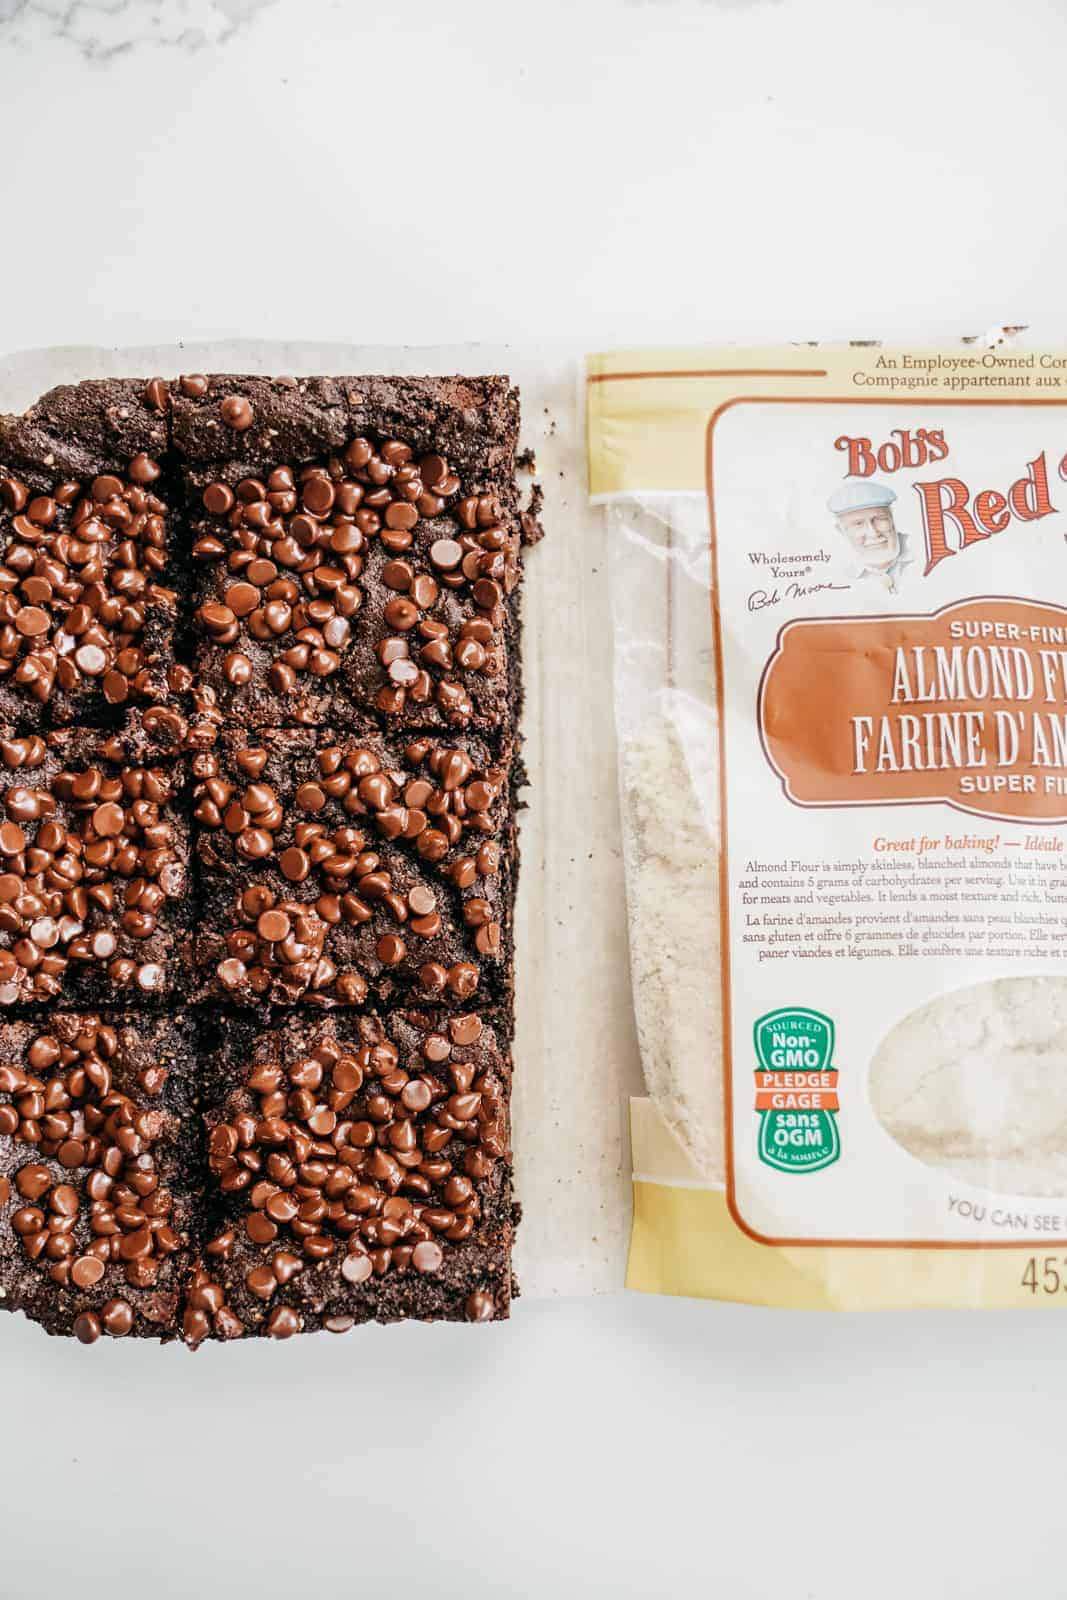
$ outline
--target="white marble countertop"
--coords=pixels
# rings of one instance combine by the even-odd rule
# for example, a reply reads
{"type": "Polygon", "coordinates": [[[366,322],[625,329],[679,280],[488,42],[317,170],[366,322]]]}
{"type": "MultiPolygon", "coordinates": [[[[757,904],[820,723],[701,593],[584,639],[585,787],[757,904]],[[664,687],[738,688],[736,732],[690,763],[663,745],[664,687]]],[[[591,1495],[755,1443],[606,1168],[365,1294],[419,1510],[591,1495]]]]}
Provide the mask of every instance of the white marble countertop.
{"type": "MultiPolygon", "coordinates": [[[[1058,193],[1067,15],[1054,3],[903,0],[449,0],[0,0],[3,269],[0,351],[50,344],[174,344],[231,336],[443,344],[467,340],[587,344],[978,331],[999,320],[1064,325],[1060,304],[1067,216],[1058,193]]],[[[75,1586],[83,1600],[130,1593],[299,1599],[318,1590],[479,1597],[643,1596],[821,1600],[1064,1595],[1059,1537],[1067,1322],[1034,1314],[834,1318],[622,1297],[519,1304],[513,1322],[483,1341],[456,1329],[371,1329],[349,1338],[199,1353],[47,1341],[17,1318],[0,1327],[0,1595],[21,1600],[75,1586]]]]}

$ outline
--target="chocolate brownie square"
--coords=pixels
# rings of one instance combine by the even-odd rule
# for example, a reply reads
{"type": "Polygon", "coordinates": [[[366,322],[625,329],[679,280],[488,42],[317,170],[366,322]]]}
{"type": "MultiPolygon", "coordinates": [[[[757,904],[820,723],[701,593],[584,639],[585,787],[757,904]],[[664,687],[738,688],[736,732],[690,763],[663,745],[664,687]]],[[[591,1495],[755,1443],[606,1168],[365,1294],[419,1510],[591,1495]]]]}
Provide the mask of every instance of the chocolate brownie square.
{"type": "Polygon", "coordinates": [[[214,749],[194,756],[193,826],[202,904],[196,946],[199,997],[250,1004],[307,1002],[318,1006],[392,1004],[410,994],[417,1003],[482,1004],[510,997],[512,887],[514,856],[511,744],[491,745],[472,734],[388,736],[371,727],[360,733],[298,729],[225,730],[214,749]]]}
{"type": "Polygon", "coordinates": [[[47,1002],[142,1005],[156,1003],[179,991],[189,962],[193,910],[189,898],[188,824],[180,803],[184,769],[180,762],[145,758],[136,729],[123,733],[70,728],[45,735],[0,735],[0,1006],[47,1002]]]}
{"type": "Polygon", "coordinates": [[[190,462],[184,471],[197,579],[197,680],[225,718],[253,727],[301,723],[352,727],[373,716],[399,727],[497,729],[513,725],[518,703],[517,607],[522,529],[513,476],[518,419],[517,397],[505,378],[392,380],[377,378],[336,380],[347,396],[344,416],[306,381],[278,393],[263,380],[211,378],[203,396],[173,398],[175,440],[190,462]]]}
{"type": "Polygon", "coordinates": [[[508,1102],[511,1068],[490,1014],[443,1017],[416,1010],[383,1015],[291,1016],[264,1033],[252,1018],[230,1019],[207,1072],[205,1113],[214,1213],[203,1255],[193,1271],[182,1325],[187,1342],[265,1334],[279,1339],[321,1327],[338,1333],[369,1320],[492,1320],[507,1317],[512,1290],[510,1259],[515,1218],[511,1192],[508,1102]]]}
{"type": "Polygon", "coordinates": [[[127,1015],[56,1012],[37,1021],[4,1021],[0,1032],[0,1309],[21,1310],[52,1334],[72,1334],[90,1344],[102,1335],[170,1338],[175,1332],[189,1267],[195,1181],[202,1176],[202,1132],[189,1095],[196,1058],[189,1022],[127,1015]]]}
{"type": "Polygon", "coordinates": [[[185,686],[187,676],[175,665],[174,646],[178,599],[168,580],[172,552],[171,497],[165,474],[168,431],[158,392],[152,402],[139,382],[106,379],[51,390],[25,416],[0,416],[0,720],[21,727],[115,720],[127,705],[166,704],[185,686]]]}

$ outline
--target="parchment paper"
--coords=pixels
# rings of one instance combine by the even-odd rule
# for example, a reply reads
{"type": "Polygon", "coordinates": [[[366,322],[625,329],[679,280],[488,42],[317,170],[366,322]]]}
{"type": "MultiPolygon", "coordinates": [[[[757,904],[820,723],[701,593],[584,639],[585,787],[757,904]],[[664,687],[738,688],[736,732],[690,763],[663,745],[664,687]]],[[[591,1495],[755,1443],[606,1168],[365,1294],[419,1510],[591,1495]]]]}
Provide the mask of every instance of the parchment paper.
{"type": "Polygon", "coordinates": [[[521,821],[522,869],[517,911],[517,1027],[513,1113],[517,1192],[524,1209],[515,1265],[524,1294],[542,1296],[611,1291],[622,1287],[631,1208],[625,1109],[628,1096],[643,1090],[632,1017],[616,774],[605,529],[586,505],[584,445],[579,407],[580,352],[563,350],[539,353],[498,346],[397,348],[273,341],[227,341],[134,348],[71,347],[18,352],[0,363],[0,411],[23,411],[50,386],[89,377],[175,375],[184,372],[319,374],[507,373],[522,389],[523,445],[536,450],[536,480],[543,485],[545,540],[527,554],[525,595],[525,757],[531,780],[521,821]]]}

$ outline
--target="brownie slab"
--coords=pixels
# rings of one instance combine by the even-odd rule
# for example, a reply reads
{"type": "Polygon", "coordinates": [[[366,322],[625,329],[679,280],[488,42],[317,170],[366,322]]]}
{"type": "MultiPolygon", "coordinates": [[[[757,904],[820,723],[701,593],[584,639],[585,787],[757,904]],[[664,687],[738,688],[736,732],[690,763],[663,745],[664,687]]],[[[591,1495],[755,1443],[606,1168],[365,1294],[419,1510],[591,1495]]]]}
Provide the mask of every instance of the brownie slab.
{"type": "Polygon", "coordinates": [[[157,1003],[179,990],[188,968],[193,912],[190,900],[188,825],[179,804],[183,772],[180,762],[144,760],[134,735],[71,728],[43,736],[0,733],[0,1006],[58,1002],[96,1005],[157,1003]]]}
{"type": "Polygon", "coordinates": [[[124,706],[168,703],[186,682],[173,655],[178,601],[167,581],[172,539],[170,496],[163,477],[169,436],[163,412],[145,398],[145,385],[118,379],[63,387],[46,394],[24,417],[0,416],[0,720],[21,727],[114,721],[124,706]]]}
{"type": "Polygon", "coordinates": [[[335,1005],[392,1004],[410,993],[418,1003],[441,1001],[453,1006],[506,1000],[510,995],[513,840],[510,741],[493,745],[472,735],[389,737],[370,727],[359,734],[313,729],[225,730],[214,749],[194,756],[193,826],[203,908],[195,945],[199,997],[244,1003],[335,1005]]]}
{"type": "Polygon", "coordinates": [[[339,1333],[367,1320],[492,1320],[507,1317],[511,1294],[510,1256],[513,1233],[508,1107],[511,1069],[489,1015],[435,1017],[431,1012],[402,1011],[376,1016],[290,1017],[263,1033],[252,1018],[228,1019],[205,1082],[208,1153],[216,1208],[203,1254],[193,1269],[182,1324],[187,1342],[265,1334],[280,1339],[321,1327],[339,1333]]]}
{"type": "Polygon", "coordinates": [[[349,402],[340,438],[338,407],[299,387],[271,395],[264,426],[263,380],[211,378],[202,398],[173,397],[175,439],[181,449],[196,453],[184,472],[196,582],[197,679],[224,717],[254,727],[299,723],[350,727],[372,716],[402,727],[496,729],[513,724],[518,697],[516,592],[520,577],[521,522],[513,482],[518,400],[505,379],[343,380],[349,402]],[[243,423],[231,445],[234,428],[223,421],[223,409],[243,423]],[[201,456],[218,439],[214,462],[201,456]]]}
{"type": "Polygon", "coordinates": [[[348,1328],[373,1319],[496,1321],[510,1314],[514,1225],[509,1118],[512,1012],[521,548],[539,533],[514,486],[519,396],[504,377],[266,377],[190,374],[178,379],[99,380],[54,388],[21,417],[0,416],[0,1305],[90,1345],[105,1335],[201,1341],[348,1328]]]}
{"type": "Polygon", "coordinates": [[[201,1167],[201,1136],[190,1093],[196,1059],[191,1023],[126,1015],[56,1012],[44,1020],[0,1022],[0,1309],[21,1310],[49,1331],[92,1343],[101,1336],[174,1337],[189,1267],[195,1182],[201,1167]]]}

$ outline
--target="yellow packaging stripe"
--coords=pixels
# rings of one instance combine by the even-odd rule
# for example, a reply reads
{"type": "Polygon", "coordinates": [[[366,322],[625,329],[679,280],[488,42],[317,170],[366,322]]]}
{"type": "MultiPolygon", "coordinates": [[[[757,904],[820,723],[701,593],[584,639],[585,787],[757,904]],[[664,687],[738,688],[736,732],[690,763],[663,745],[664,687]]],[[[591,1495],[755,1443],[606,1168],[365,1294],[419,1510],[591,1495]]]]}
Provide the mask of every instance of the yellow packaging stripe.
{"type": "Polygon", "coordinates": [[[587,412],[591,495],[598,496],[637,491],[702,491],[704,486],[704,451],[708,417],[727,393],[758,393],[770,383],[778,390],[784,380],[796,378],[800,395],[825,381],[826,371],[819,352],[803,346],[787,352],[747,349],[702,353],[691,351],[630,351],[591,356],[588,363],[587,412]]]}
{"type": "Polygon", "coordinates": [[[903,1308],[962,1308],[1055,1307],[1067,1304],[1067,1258],[1054,1252],[1047,1256],[1037,1246],[1005,1251],[811,1248],[793,1249],[758,1245],[734,1225],[723,1191],[671,1186],[635,1178],[633,1224],[626,1287],[640,1292],[749,1303],[798,1309],[846,1311],[903,1308]],[[1033,1263],[1034,1288],[1022,1281],[1033,1263]]]}
{"type": "Polygon", "coordinates": [[[758,1244],[734,1224],[723,1189],[699,1186],[684,1155],[648,1099],[630,1102],[635,1169],[633,1222],[626,1284],[638,1292],[813,1310],[853,1311],[905,1308],[1067,1307],[1067,1255],[1032,1244],[1018,1249],[792,1248],[758,1244]],[[657,1175],[642,1172],[642,1157],[657,1175]]]}
{"type": "Polygon", "coordinates": [[[963,343],[952,356],[925,347],[802,344],[783,347],[746,347],[706,350],[634,350],[591,355],[587,362],[587,431],[590,495],[596,499],[627,493],[703,492],[705,488],[705,447],[709,417],[732,398],[788,395],[797,399],[831,395],[869,401],[921,396],[933,400],[981,395],[1033,401],[1031,365],[1040,358],[1033,352],[990,351],[963,343]],[[958,371],[945,361],[968,364],[965,372],[958,371]]]}

